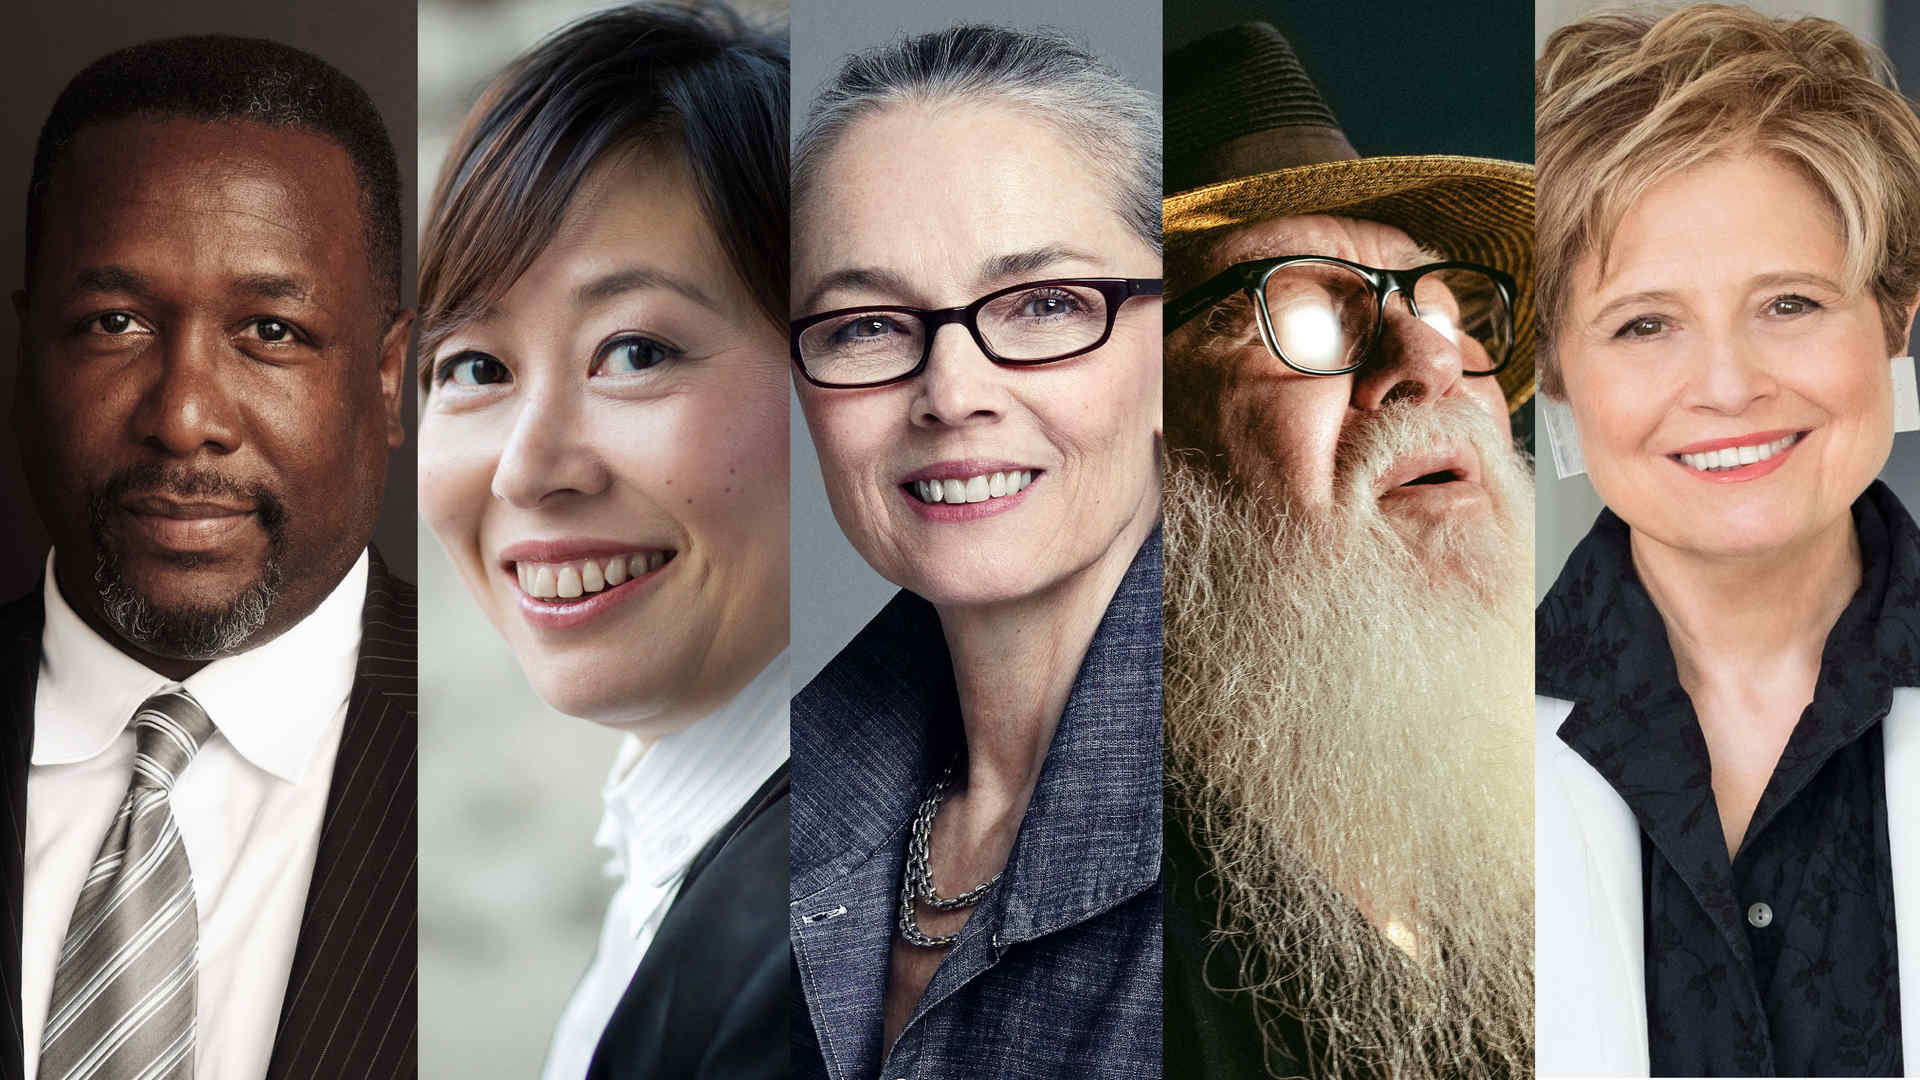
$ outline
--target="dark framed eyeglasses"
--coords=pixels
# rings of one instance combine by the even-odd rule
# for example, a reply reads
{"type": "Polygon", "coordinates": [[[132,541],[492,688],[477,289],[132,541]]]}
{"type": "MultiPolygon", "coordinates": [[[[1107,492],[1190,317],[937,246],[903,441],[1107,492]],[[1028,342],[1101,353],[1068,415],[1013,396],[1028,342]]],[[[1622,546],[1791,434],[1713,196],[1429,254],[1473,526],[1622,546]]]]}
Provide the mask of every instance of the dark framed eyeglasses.
{"type": "Polygon", "coordinates": [[[817,387],[848,389],[875,387],[913,378],[925,370],[937,330],[950,323],[964,325],[983,354],[996,365],[1023,367],[1057,362],[1095,350],[1107,342],[1120,308],[1131,297],[1161,295],[1161,279],[1101,278],[1062,278],[1023,283],[992,292],[963,307],[936,309],[878,305],[841,309],[804,317],[790,323],[792,355],[804,378],[817,387]]]}
{"type": "Polygon", "coordinates": [[[1242,289],[1249,296],[1260,333],[1267,348],[1290,368],[1307,375],[1341,375],[1360,369],[1377,346],[1385,325],[1388,299],[1397,292],[1406,299],[1411,312],[1460,348],[1463,375],[1495,375],[1511,360],[1514,338],[1512,314],[1517,288],[1513,277],[1499,270],[1468,262],[1441,262],[1404,270],[1380,269],[1329,256],[1293,255],[1238,263],[1181,296],[1165,311],[1164,330],[1168,334],[1242,289]]]}

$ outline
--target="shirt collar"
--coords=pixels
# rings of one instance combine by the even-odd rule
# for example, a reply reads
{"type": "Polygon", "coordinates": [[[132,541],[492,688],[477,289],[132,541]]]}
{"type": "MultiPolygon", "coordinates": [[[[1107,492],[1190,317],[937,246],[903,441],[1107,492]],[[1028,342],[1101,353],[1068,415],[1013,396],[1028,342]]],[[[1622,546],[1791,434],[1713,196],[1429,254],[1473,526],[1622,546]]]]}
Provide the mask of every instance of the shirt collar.
{"type": "MultiPolygon", "coordinates": [[[[603,791],[604,813],[595,841],[612,852],[608,871],[642,887],[662,889],[681,875],[713,835],[739,810],[787,758],[791,658],[785,650],[723,706],[682,731],[659,738],[650,747],[631,734],[624,739],[603,791]]],[[[645,911],[635,910],[636,921],[644,922],[645,911]]]]}
{"type": "MultiPolygon", "coordinates": [[[[1536,611],[1536,679],[1541,693],[1576,703],[1556,735],[1605,778],[1633,809],[1643,829],[1673,865],[1725,858],[1719,829],[1694,830],[1693,822],[1713,819],[1709,754],[1689,697],[1680,683],[1664,623],[1633,567],[1627,525],[1604,510],[1536,611]]],[[[1747,834],[1756,835],[1817,773],[1833,755],[1868,732],[1888,714],[1894,686],[1920,686],[1920,530],[1890,490],[1878,480],[1853,504],[1852,515],[1862,554],[1862,581],[1826,638],[1813,700],[1802,714],[1752,816],[1747,834]]]]}
{"type": "MultiPolygon", "coordinates": [[[[1622,695],[1638,695],[1648,684],[1678,690],[1678,677],[1662,619],[1638,577],[1632,561],[1627,524],[1604,508],[1586,538],[1577,546],[1536,611],[1536,684],[1541,694],[1599,706],[1617,705],[1622,695]]],[[[1876,479],[1854,503],[1851,511],[1862,552],[1862,583],[1829,634],[1822,656],[1822,684],[1832,676],[1850,675],[1895,686],[1920,686],[1920,531],[1891,489],[1876,479]],[[1876,658],[1876,664],[1849,663],[1867,655],[1876,658]]]]}
{"type": "MultiPolygon", "coordinates": [[[[1149,887],[1158,878],[1161,850],[1161,535],[1157,526],[1133,559],[1095,633],[1068,699],[994,901],[1004,913],[997,937],[1022,941],[1083,919],[1149,887]]],[[[904,831],[937,766],[951,754],[959,723],[951,661],[936,613],[927,602],[903,590],[794,701],[796,750],[792,810],[794,896],[807,896],[845,876],[882,849],[904,844],[904,831]]]]}
{"type": "Polygon", "coordinates": [[[1063,928],[1137,895],[1158,881],[1162,859],[1162,639],[1163,586],[1161,536],[1157,526],[1135,557],[1095,633],[1072,690],[1005,873],[1005,914],[997,937],[1001,942],[1029,940],[1063,928]]]}
{"type": "Polygon", "coordinates": [[[50,552],[43,587],[45,618],[37,693],[33,765],[62,765],[88,760],[107,750],[125,729],[140,703],[168,686],[184,685],[208,713],[216,728],[248,762],[289,783],[302,780],[351,690],[361,633],[360,617],[368,580],[368,555],[364,550],[349,571],[315,610],[283,634],[261,646],[212,662],[178,685],[130,658],[88,626],[60,594],[50,552]]]}

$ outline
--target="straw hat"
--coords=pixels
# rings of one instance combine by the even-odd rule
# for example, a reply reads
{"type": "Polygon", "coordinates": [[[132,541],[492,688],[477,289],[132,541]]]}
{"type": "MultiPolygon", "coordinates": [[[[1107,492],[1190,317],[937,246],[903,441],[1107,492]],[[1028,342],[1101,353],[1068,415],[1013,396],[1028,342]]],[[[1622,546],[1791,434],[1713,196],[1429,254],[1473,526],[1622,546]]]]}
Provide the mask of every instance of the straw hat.
{"type": "Polygon", "coordinates": [[[1177,247],[1217,230],[1284,216],[1330,214],[1372,220],[1393,226],[1449,259],[1477,262],[1509,272],[1518,283],[1513,360],[1497,376],[1512,411],[1531,399],[1535,389],[1533,284],[1534,222],[1534,166],[1460,155],[1358,157],[1285,38],[1271,25],[1252,22],[1214,33],[1167,56],[1164,228],[1168,247],[1177,247]]]}

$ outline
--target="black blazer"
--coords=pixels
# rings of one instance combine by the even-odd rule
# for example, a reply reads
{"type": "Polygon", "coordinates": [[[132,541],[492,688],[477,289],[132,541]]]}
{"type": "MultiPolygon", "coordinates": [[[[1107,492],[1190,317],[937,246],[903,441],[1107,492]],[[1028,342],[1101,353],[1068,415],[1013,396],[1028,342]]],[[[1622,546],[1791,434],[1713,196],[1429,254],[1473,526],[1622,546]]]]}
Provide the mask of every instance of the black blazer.
{"type": "MultiPolygon", "coordinates": [[[[416,807],[415,600],[413,587],[393,576],[374,552],[362,620],[362,644],[322,826],[321,838],[267,1077],[274,1080],[307,1080],[314,1077],[410,1078],[416,1074],[416,807]]],[[[44,606],[39,590],[0,609],[0,797],[8,830],[0,835],[0,1049],[0,1080],[24,1080],[21,968],[24,826],[44,606]]]]}
{"type": "Polygon", "coordinates": [[[784,764],[699,854],[600,1039],[588,1072],[588,1080],[695,1080],[773,1080],[791,1075],[788,1030],[790,949],[787,935],[789,770],[784,764]]]}

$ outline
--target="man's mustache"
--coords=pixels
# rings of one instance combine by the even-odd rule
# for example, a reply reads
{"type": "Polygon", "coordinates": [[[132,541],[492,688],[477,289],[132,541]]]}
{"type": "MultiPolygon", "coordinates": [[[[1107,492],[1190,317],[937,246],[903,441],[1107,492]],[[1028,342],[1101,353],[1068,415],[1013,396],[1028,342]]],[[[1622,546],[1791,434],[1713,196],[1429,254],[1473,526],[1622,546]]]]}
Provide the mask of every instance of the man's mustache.
{"type": "Polygon", "coordinates": [[[1443,448],[1458,443],[1474,448],[1484,464],[1494,454],[1505,450],[1494,419],[1472,401],[1450,398],[1435,402],[1402,401],[1355,418],[1344,427],[1335,446],[1335,464],[1339,490],[1371,493],[1405,453],[1443,448]]]}
{"type": "Polygon", "coordinates": [[[251,504],[267,536],[276,540],[282,535],[286,518],[285,502],[270,486],[257,482],[243,482],[214,469],[142,463],[116,470],[89,500],[92,519],[97,529],[103,528],[113,509],[135,494],[167,496],[183,500],[214,497],[251,504]]]}

